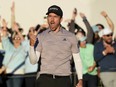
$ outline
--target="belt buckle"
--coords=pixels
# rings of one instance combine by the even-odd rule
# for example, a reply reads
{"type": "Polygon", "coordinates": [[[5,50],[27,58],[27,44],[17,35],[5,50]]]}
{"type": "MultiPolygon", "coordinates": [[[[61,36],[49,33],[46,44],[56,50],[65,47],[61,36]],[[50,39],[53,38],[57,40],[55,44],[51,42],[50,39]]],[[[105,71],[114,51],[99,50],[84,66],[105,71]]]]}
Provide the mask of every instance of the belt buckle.
{"type": "Polygon", "coordinates": [[[54,80],[56,78],[54,74],[53,77],[54,80]]]}

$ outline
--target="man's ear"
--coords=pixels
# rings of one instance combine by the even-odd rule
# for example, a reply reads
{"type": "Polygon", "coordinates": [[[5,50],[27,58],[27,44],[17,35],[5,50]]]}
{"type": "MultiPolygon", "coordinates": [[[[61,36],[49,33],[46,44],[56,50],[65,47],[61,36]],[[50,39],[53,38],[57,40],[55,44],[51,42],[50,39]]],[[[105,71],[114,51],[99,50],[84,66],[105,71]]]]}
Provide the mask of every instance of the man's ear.
{"type": "Polygon", "coordinates": [[[64,21],[63,20],[63,18],[61,18],[60,22],[64,21]]]}

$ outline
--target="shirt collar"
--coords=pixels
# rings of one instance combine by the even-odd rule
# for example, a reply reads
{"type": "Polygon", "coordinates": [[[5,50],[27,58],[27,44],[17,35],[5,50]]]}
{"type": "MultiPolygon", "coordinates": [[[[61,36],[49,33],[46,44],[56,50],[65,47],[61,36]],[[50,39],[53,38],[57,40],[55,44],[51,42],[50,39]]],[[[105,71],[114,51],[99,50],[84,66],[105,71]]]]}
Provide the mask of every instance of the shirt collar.
{"type": "MultiPolygon", "coordinates": [[[[61,26],[59,30],[57,33],[63,33],[63,28],[61,26]]],[[[53,32],[49,27],[48,29],[48,33],[53,32]]]]}

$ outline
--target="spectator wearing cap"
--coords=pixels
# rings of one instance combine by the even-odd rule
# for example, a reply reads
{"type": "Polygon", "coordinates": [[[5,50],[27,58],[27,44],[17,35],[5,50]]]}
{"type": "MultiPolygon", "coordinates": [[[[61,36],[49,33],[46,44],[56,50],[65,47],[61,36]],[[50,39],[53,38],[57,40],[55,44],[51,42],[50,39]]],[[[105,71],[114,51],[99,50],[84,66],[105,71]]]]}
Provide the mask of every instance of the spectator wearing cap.
{"type": "MultiPolygon", "coordinates": [[[[101,36],[102,38],[102,33],[101,32],[104,28],[104,26],[103,25],[99,23],[93,26],[91,26],[87,19],[87,17],[82,13],[80,13],[81,18],[82,16],[83,21],[86,26],[87,30],[87,37],[90,37],[86,39],[90,39],[87,41],[90,43],[96,44],[95,43],[100,41],[102,39],[101,36]]],[[[101,14],[106,20],[111,30],[114,31],[114,25],[108,14],[104,11],[102,11],[101,14]]]]}
{"type": "MultiPolygon", "coordinates": [[[[114,25],[111,19],[107,13],[108,12],[102,11],[101,14],[105,19],[107,23],[108,24],[110,29],[114,32],[114,25]]],[[[101,39],[102,35],[102,30],[105,28],[104,25],[103,25],[99,23],[94,26],[97,26],[99,30],[98,33],[98,37],[96,39],[95,43],[100,41],[102,38],[101,39]]],[[[97,36],[97,33],[96,34],[97,36]]]]}
{"type": "Polygon", "coordinates": [[[36,48],[36,50],[34,50],[34,45],[36,40],[36,36],[32,35],[30,35],[30,53],[29,51],[30,60],[32,64],[36,64],[38,61],[41,54],[41,63],[40,70],[38,73],[37,78],[37,82],[36,87],[71,87],[71,81],[70,77],[71,73],[71,66],[70,61],[72,57],[72,55],[75,63],[75,64],[79,81],[78,80],[78,85],[77,83],[76,87],[82,87],[82,65],[79,53],[78,44],[78,42],[75,35],[66,30],[62,28],[61,23],[63,15],[63,11],[62,10],[59,6],[55,5],[53,5],[48,8],[48,12],[46,13],[47,17],[48,25],[49,23],[49,28],[44,31],[37,36],[39,42],[36,48]]]}
{"type": "Polygon", "coordinates": [[[83,70],[83,87],[99,87],[96,85],[98,85],[97,70],[96,65],[93,54],[94,49],[94,45],[93,45],[89,43],[87,43],[87,38],[83,31],[78,31],[76,35],[76,36],[79,41],[80,50],[80,54],[82,62],[83,70]]]}
{"type": "Polygon", "coordinates": [[[105,87],[116,87],[116,61],[115,63],[116,59],[116,42],[113,42],[112,38],[113,32],[110,30],[112,29],[106,28],[102,31],[102,36],[103,40],[95,44],[94,49],[94,56],[95,60],[98,64],[100,67],[100,77],[105,87]]]}

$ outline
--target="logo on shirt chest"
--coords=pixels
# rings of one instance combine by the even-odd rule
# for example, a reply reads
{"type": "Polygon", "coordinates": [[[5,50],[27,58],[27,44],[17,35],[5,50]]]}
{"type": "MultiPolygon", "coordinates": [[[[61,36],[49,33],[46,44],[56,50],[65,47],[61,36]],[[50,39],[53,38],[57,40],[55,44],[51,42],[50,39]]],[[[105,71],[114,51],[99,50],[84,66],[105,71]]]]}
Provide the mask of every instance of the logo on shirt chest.
{"type": "Polygon", "coordinates": [[[66,37],[65,39],[64,37],[63,41],[67,41],[66,37]]]}

